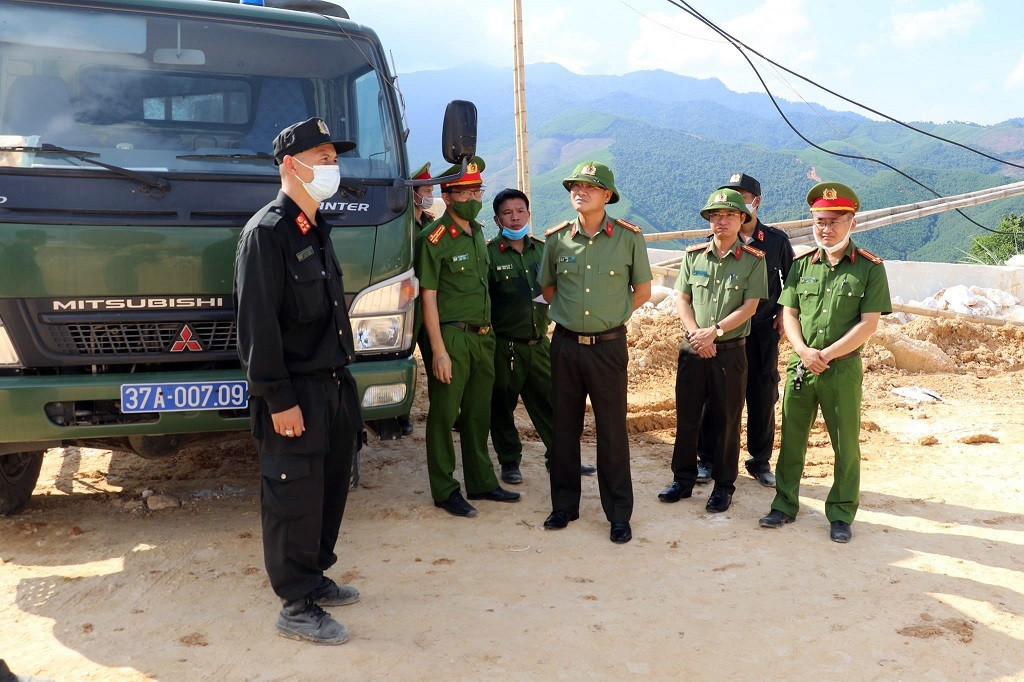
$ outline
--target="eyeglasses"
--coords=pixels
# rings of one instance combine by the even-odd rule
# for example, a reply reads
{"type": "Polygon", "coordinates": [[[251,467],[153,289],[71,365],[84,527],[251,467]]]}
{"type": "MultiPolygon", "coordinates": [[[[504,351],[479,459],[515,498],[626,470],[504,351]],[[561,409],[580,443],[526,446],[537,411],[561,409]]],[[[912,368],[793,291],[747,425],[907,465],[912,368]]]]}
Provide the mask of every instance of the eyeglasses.
{"type": "Polygon", "coordinates": [[[842,217],[829,219],[830,218],[821,218],[815,217],[813,220],[813,226],[817,229],[821,230],[828,229],[834,229],[845,223],[853,215],[847,215],[842,217]]]}
{"type": "Polygon", "coordinates": [[[459,190],[453,190],[449,193],[454,199],[459,200],[470,198],[479,200],[482,199],[483,194],[482,189],[463,189],[459,190]]]}
{"type": "Polygon", "coordinates": [[[742,215],[739,211],[716,211],[708,213],[708,221],[718,221],[732,219],[736,218],[742,215]]]}
{"type": "Polygon", "coordinates": [[[579,193],[588,193],[602,190],[602,188],[589,183],[578,182],[574,182],[569,184],[569,191],[579,193]]]}

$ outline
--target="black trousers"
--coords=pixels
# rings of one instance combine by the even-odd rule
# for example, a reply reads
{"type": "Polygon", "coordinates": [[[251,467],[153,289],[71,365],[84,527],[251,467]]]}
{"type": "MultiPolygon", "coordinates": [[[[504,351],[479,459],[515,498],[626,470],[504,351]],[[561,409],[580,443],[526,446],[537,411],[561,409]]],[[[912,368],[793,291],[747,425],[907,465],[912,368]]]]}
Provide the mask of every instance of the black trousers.
{"type": "Polygon", "coordinates": [[[747,356],[744,347],[720,348],[714,358],[704,359],[693,352],[685,340],[680,347],[675,391],[676,395],[677,431],[671,464],[674,479],[688,489],[694,485],[697,473],[697,444],[699,427],[703,413],[712,412],[716,429],[712,457],[712,468],[715,487],[729,493],[733,492],[738,471],[739,435],[747,371],[747,356]]]}
{"type": "Polygon", "coordinates": [[[581,493],[580,467],[581,463],[580,439],[583,430],[586,399],[589,394],[594,413],[597,431],[597,477],[603,510],[609,522],[630,521],[633,503],[629,445],[626,430],[628,348],[625,337],[591,345],[581,345],[556,327],[551,342],[551,361],[553,396],[553,424],[554,432],[550,471],[552,509],[578,514],[581,493]]]}
{"type": "MultiPolygon", "coordinates": [[[[748,370],[746,386],[747,426],[746,432],[748,457],[745,464],[751,474],[771,471],[770,461],[773,450],[775,427],[775,407],[779,398],[779,385],[780,377],[778,369],[780,335],[771,324],[753,326],[745,344],[748,370]]],[[[716,413],[705,408],[700,428],[697,448],[699,459],[702,463],[711,464],[716,444],[717,427],[715,423],[716,413]]]]}
{"type": "Polygon", "coordinates": [[[275,433],[267,406],[262,400],[254,399],[253,431],[260,445],[261,487],[261,514],[265,565],[273,590],[284,601],[300,599],[319,586],[325,571],[336,563],[335,547],[346,503],[353,459],[361,444],[361,425],[354,383],[347,371],[340,381],[332,376],[292,378],[292,385],[297,395],[306,431],[299,437],[284,437],[275,433]]]}

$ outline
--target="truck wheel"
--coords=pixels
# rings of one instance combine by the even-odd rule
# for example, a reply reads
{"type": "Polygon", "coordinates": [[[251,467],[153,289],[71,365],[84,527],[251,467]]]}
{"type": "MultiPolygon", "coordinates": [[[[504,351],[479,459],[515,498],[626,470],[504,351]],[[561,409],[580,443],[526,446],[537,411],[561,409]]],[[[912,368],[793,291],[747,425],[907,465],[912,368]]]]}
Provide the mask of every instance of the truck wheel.
{"type": "Polygon", "coordinates": [[[30,498],[40,473],[44,451],[33,451],[4,455],[0,455],[0,516],[6,516],[17,512],[30,498]]]}

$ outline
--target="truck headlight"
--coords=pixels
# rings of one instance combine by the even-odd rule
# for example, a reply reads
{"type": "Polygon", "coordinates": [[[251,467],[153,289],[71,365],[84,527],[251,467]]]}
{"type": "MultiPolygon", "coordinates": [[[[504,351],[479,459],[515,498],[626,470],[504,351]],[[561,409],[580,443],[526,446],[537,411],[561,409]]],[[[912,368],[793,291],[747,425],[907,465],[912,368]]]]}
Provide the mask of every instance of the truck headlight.
{"type": "Polygon", "coordinates": [[[2,320],[0,320],[0,367],[19,368],[23,366],[2,320]]]}
{"type": "Polygon", "coordinates": [[[414,303],[418,290],[418,280],[410,270],[399,275],[367,288],[357,295],[349,311],[356,354],[365,355],[410,350],[413,341],[414,303]]]}

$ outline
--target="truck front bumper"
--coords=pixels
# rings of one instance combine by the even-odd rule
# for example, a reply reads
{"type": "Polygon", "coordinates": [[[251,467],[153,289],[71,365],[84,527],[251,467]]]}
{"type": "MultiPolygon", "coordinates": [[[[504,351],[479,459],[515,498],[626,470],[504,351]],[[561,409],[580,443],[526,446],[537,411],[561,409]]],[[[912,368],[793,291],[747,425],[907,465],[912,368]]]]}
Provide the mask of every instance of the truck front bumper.
{"type": "MultiPolygon", "coordinates": [[[[244,380],[241,369],[166,373],[38,376],[0,376],[0,443],[55,443],[68,440],[130,436],[227,431],[249,429],[249,417],[244,411],[193,411],[152,413],[148,416],[130,415],[119,418],[120,387],[124,382],[143,383],[244,380]],[[67,420],[56,415],[93,415],[82,419],[67,420]]],[[[415,360],[411,357],[405,359],[357,363],[349,368],[356,381],[364,420],[386,419],[408,414],[413,400],[416,372],[415,360]]]]}

